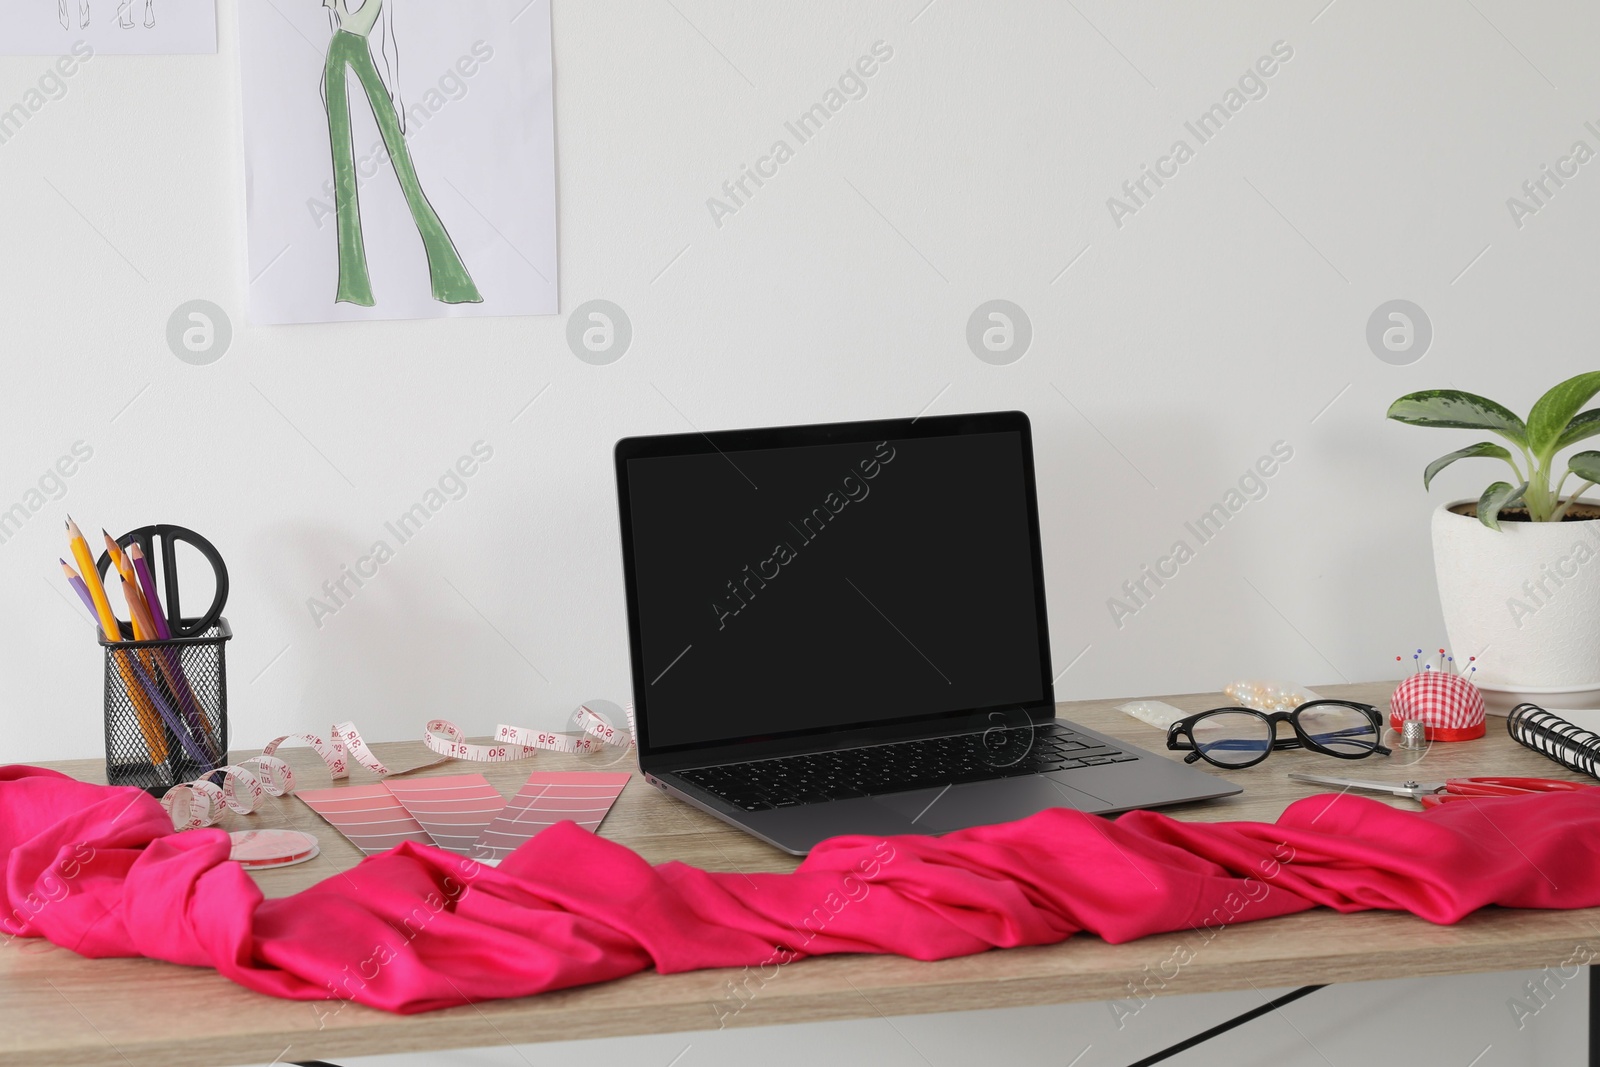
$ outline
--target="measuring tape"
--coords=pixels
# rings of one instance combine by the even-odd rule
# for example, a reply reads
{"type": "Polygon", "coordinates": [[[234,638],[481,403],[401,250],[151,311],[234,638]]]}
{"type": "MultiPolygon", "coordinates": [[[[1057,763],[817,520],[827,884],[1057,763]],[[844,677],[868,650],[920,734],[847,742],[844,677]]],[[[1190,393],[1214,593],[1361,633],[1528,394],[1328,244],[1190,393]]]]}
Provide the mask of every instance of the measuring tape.
{"type": "Polygon", "coordinates": [[[267,743],[261,755],[212,771],[197,780],[173,787],[160,800],[179,831],[214,825],[227,810],[243,815],[254,811],[264,796],[282,797],[295,791],[295,775],[289,764],[274,755],[281,745],[297,740],[310,746],[325,763],[333,780],[348,778],[352,761],[379,777],[423,769],[453,758],[478,762],[509,762],[529,758],[542,751],[589,755],[609,747],[628,749],[636,744],[632,703],[623,706],[628,722],[625,732],[585,705],[574,712],[574,723],[582,733],[574,735],[499,725],[493,744],[472,743],[458,726],[445,719],[431,719],[425,726],[422,741],[439,759],[398,772],[391,770],[373,754],[352,721],[333,725],[329,741],[310,733],[284,735],[267,743]]]}

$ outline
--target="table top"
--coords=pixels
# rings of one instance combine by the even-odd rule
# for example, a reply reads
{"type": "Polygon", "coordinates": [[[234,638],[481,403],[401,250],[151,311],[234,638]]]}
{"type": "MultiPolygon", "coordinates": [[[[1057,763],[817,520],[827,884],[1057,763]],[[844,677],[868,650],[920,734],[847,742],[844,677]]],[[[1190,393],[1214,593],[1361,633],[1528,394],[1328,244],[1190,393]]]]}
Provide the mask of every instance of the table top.
{"type": "MultiPolygon", "coordinates": [[[[88,960],[44,942],[16,940],[0,944],[0,1065],[125,1063],[129,1066],[262,1063],[715,1028],[731,971],[713,970],[666,976],[649,972],[596,986],[403,1017],[355,1005],[286,1001],[249,992],[212,972],[146,960],[88,960]]],[[[1325,909],[1232,927],[1199,952],[1165,994],[1533,968],[1565,961],[1580,942],[1595,940],[1600,910],[1540,911],[1490,908],[1447,928],[1394,912],[1339,915],[1325,909]]],[[[870,955],[824,957],[793,963],[727,1026],[752,1026],[1118,998],[1194,935],[1179,931],[1114,947],[1086,934],[1053,946],[1004,950],[933,963],[870,955]]],[[[790,871],[799,861],[647,786],[630,758],[612,768],[637,772],[598,831],[656,863],[676,859],[715,871],[790,871]]],[[[1165,809],[1189,821],[1274,820],[1289,802],[1323,790],[1291,781],[1285,772],[1343,773],[1313,754],[1281,750],[1260,766],[1227,774],[1246,789],[1235,797],[1165,809]]],[[[359,852],[297,799],[270,799],[252,816],[227,816],[224,829],[283,826],[312,831],[321,841],[321,856],[305,864],[253,874],[268,896],[289,895],[359,863],[359,852]]],[[[1486,739],[1433,746],[1425,756],[1429,779],[1489,773],[1575,778],[1508,739],[1501,719],[1491,719],[1486,739]]],[[[1121,699],[1060,704],[1057,714],[1168,758],[1160,732],[1114,709],[1121,699]]],[[[489,765],[449,762],[416,773],[430,775],[479,771],[509,796],[532,770],[594,769],[585,757],[542,754],[530,761],[489,765]]],[[[418,741],[372,746],[390,767],[419,764],[427,754],[418,741]]],[[[325,785],[325,770],[309,750],[287,750],[305,785],[325,785]]],[[[1393,682],[1320,689],[1385,706],[1393,682]]],[[[76,761],[48,765],[85,780],[104,781],[102,762],[76,761]]],[[[1225,704],[1217,693],[1162,698],[1189,712],[1225,704]]],[[[1399,750],[1370,776],[1400,780],[1409,753],[1399,750]]],[[[1414,802],[1396,798],[1390,803],[1415,810],[1414,802]]],[[[358,768],[352,781],[371,781],[358,768]]]]}

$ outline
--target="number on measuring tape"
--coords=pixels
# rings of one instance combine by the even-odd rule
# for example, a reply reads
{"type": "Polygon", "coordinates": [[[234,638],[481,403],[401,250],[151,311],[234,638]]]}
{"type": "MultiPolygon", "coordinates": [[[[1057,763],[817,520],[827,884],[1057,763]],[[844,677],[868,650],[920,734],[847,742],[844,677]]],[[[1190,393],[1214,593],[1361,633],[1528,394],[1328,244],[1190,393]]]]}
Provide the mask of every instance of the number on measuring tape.
{"type": "MultiPolygon", "coordinates": [[[[264,796],[282,797],[295,791],[295,776],[289,764],[274,755],[281,746],[292,741],[304,742],[321,758],[333,780],[348,778],[352,760],[381,779],[394,773],[373,754],[353,722],[335,723],[327,740],[310,732],[285,735],[271,740],[260,755],[213,771],[191,782],[173,787],[160,800],[179,831],[214,825],[228,810],[243,815],[252,814],[264,796]]],[[[430,720],[423,731],[423,745],[442,757],[481,762],[509,762],[529,758],[541,751],[588,754],[609,746],[629,748],[636,744],[632,704],[624,706],[628,721],[625,732],[586,706],[574,712],[574,723],[582,732],[577,736],[499,725],[493,744],[472,743],[455,723],[441,719],[430,720]]]]}

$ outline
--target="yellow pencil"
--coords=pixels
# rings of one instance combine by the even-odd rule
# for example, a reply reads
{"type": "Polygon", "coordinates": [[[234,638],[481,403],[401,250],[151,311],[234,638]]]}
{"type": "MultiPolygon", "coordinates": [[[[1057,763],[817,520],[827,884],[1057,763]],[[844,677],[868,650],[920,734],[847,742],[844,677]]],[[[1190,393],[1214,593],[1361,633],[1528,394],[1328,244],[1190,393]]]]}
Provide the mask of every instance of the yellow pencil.
{"type": "MultiPolygon", "coordinates": [[[[106,531],[101,530],[113,564],[121,577],[132,588],[133,594],[143,603],[143,598],[132,563],[121,547],[106,531]]],[[[157,637],[152,631],[148,637],[138,637],[138,620],[132,618],[131,613],[129,619],[133,622],[138,640],[152,640],[157,637]]],[[[132,607],[130,602],[130,612],[132,607]]]]}
{"type": "MultiPolygon", "coordinates": [[[[107,641],[114,643],[122,640],[120,627],[111,607],[86,541],[76,523],[68,517],[66,524],[72,553],[79,566],[80,575],[88,589],[100,620],[101,630],[107,641]]],[[[112,656],[117,663],[126,688],[135,705],[152,764],[160,765],[168,759],[168,750],[158,714],[148,696],[140,686],[129,663],[120,655],[113,651],[112,656]]]]}
{"type": "MultiPolygon", "coordinates": [[[[197,710],[193,710],[193,696],[189,697],[191,704],[185,708],[183,703],[187,685],[180,686],[181,670],[172,659],[169,650],[158,650],[140,650],[136,652],[144,666],[147,677],[154,677],[153,671],[158,671],[185,712],[189,714],[191,722],[200,717],[197,710]]],[[[146,603],[135,585],[124,578],[120,582],[123,595],[129,609],[130,618],[137,641],[153,641],[158,639],[157,631],[146,603]]],[[[196,740],[204,741],[197,733],[196,740]]]]}
{"type": "MultiPolygon", "coordinates": [[[[160,599],[141,546],[136,542],[129,546],[125,554],[129,567],[139,579],[137,586],[146,614],[146,627],[157,639],[165,641],[172,637],[162,611],[160,599]]],[[[216,747],[215,733],[183,671],[181,652],[170,648],[163,651],[159,661],[166,664],[163,673],[193,725],[196,721],[206,736],[207,747],[214,751],[216,747]]]]}
{"type": "Polygon", "coordinates": [[[79,573],[88,589],[99,619],[102,632],[108,642],[121,641],[120,628],[113,612],[86,541],[78,526],[69,517],[66,524],[72,553],[78,565],[79,573]]]}

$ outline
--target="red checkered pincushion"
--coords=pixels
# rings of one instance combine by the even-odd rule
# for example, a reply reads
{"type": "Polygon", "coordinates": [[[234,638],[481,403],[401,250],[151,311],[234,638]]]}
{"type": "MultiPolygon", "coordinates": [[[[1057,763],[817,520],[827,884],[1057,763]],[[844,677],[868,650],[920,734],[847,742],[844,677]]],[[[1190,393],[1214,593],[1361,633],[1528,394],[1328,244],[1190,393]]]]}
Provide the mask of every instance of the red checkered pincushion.
{"type": "Polygon", "coordinates": [[[1426,738],[1431,741],[1461,741],[1479,738],[1486,734],[1484,699],[1478,689],[1462,675],[1438,670],[1427,670],[1405,679],[1397,688],[1391,698],[1391,726],[1398,731],[1405,720],[1421,720],[1425,725],[1426,738]]]}

